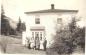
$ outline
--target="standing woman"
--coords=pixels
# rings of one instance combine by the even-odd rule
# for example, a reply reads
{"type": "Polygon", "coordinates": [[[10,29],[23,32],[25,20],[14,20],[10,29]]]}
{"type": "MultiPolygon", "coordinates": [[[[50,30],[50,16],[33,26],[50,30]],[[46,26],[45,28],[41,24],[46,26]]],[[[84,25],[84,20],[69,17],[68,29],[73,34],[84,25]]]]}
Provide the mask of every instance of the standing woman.
{"type": "Polygon", "coordinates": [[[32,36],[30,43],[30,46],[33,50],[35,45],[34,39],[32,36]]]}
{"type": "Polygon", "coordinates": [[[44,49],[43,46],[43,42],[44,42],[41,36],[40,39],[40,49],[43,50],[44,49]]]}

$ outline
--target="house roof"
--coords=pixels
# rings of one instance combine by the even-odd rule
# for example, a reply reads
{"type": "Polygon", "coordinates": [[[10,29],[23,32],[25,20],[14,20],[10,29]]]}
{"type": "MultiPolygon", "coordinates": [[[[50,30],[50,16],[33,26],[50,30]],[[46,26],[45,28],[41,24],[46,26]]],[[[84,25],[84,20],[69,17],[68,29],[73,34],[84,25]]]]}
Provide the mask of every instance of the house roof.
{"type": "Polygon", "coordinates": [[[70,10],[58,9],[48,9],[46,10],[42,10],[29,12],[25,12],[25,14],[29,14],[42,13],[52,13],[65,12],[78,12],[78,10],[70,10]]]}
{"type": "Polygon", "coordinates": [[[25,14],[30,14],[43,13],[55,13],[68,12],[78,12],[78,10],[72,10],[60,9],[56,9],[54,8],[54,4],[51,4],[51,9],[41,10],[37,11],[25,12],[25,14]]]}

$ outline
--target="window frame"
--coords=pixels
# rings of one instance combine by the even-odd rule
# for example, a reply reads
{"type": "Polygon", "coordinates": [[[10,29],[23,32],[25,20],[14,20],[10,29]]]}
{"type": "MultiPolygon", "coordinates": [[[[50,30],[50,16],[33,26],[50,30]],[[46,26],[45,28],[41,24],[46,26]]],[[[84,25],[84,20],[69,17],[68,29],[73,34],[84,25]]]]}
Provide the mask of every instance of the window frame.
{"type": "Polygon", "coordinates": [[[57,23],[60,24],[62,23],[62,18],[60,17],[57,18],[57,23]]]}
{"type": "Polygon", "coordinates": [[[35,24],[40,24],[40,18],[35,18],[35,24]]]}

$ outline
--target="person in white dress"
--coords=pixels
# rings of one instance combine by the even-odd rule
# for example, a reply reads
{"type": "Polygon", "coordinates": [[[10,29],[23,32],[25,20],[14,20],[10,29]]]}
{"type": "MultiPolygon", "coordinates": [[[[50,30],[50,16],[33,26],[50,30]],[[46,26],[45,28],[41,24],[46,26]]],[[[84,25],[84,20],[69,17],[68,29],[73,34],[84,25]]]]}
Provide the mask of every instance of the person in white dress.
{"type": "Polygon", "coordinates": [[[30,43],[31,43],[30,46],[33,50],[35,46],[34,38],[31,38],[30,43]]]}
{"type": "Polygon", "coordinates": [[[42,35],[40,38],[40,49],[43,50],[43,42],[44,42],[42,38],[42,35]]]}
{"type": "Polygon", "coordinates": [[[43,42],[45,41],[41,40],[40,41],[40,49],[43,50],[43,42]]]}

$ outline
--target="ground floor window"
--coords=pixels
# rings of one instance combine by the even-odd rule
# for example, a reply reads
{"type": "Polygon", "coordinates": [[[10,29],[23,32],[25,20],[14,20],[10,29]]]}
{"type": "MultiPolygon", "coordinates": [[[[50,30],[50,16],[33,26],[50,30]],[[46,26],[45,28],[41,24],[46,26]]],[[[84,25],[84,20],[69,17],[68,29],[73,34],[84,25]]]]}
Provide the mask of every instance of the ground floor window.
{"type": "Polygon", "coordinates": [[[33,37],[35,41],[38,37],[39,40],[43,40],[43,35],[44,37],[43,32],[34,32],[36,31],[32,32],[32,39],[33,37]]]}

